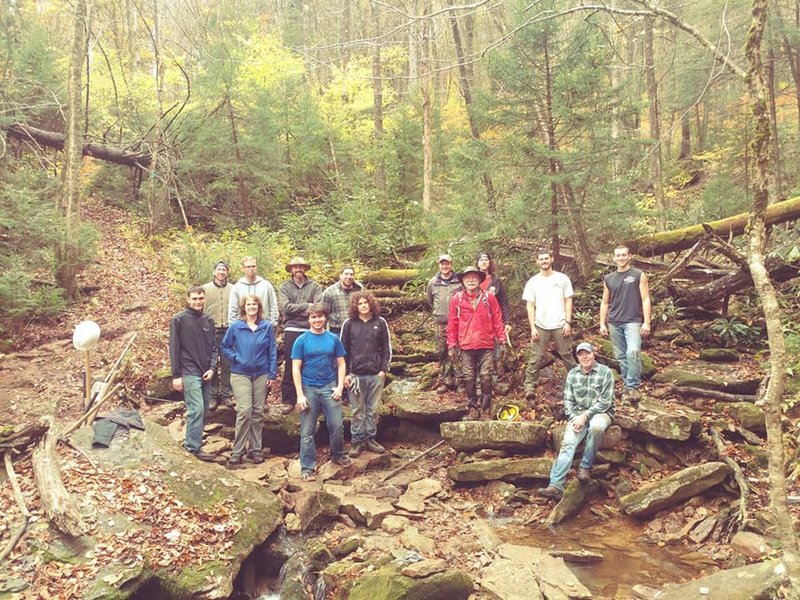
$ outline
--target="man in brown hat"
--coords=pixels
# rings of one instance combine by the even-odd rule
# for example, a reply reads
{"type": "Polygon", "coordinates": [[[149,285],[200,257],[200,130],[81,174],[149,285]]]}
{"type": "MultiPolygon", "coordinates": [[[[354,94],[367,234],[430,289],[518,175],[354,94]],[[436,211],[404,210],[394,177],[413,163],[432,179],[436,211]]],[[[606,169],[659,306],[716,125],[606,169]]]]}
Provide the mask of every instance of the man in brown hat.
{"type": "Polygon", "coordinates": [[[333,284],[324,290],[322,297],[322,302],[328,312],[328,327],[331,332],[338,336],[340,335],[342,325],[349,316],[349,302],[351,293],[362,291],[362,285],[355,281],[355,272],[353,266],[347,265],[340,270],[339,281],[333,284]]]}
{"type": "Polygon", "coordinates": [[[281,412],[287,414],[294,409],[297,399],[292,373],[291,351],[296,339],[309,329],[307,313],[309,306],[321,302],[322,290],[321,286],[306,275],[311,266],[304,258],[296,256],[285,266],[285,270],[291,274],[291,278],[280,286],[278,294],[278,303],[283,322],[283,350],[285,359],[284,372],[281,391],[282,395],[282,403],[281,412]]]}
{"type": "Polygon", "coordinates": [[[481,289],[480,284],[487,275],[474,266],[469,266],[457,275],[464,289],[455,293],[450,301],[447,328],[447,348],[452,358],[460,350],[461,377],[467,397],[469,413],[466,418],[472,420],[479,418],[482,412],[484,418],[490,418],[494,368],[493,354],[496,342],[501,345],[505,342],[505,331],[501,308],[495,296],[481,289]],[[476,375],[480,377],[481,399],[479,407],[476,386],[476,375]]]}

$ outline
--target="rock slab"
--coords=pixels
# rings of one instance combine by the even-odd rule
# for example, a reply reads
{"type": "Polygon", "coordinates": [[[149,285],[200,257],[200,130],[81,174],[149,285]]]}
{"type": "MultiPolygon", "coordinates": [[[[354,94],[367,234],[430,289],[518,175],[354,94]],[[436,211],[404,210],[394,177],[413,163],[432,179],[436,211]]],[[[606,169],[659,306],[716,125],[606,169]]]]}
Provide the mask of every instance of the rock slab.
{"type": "Polygon", "coordinates": [[[458,464],[449,468],[447,474],[452,481],[459,482],[471,482],[501,480],[514,481],[524,479],[548,479],[552,463],[552,459],[542,458],[497,458],[499,459],[480,460],[458,464]]]}
{"type": "Polygon", "coordinates": [[[534,450],[543,446],[547,437],[547,427],[537,423],[531,422],[480,421],[442,422],[440,429],[442,437],[450,446],[459,451],[474,451],[484,449],[490,449],[521,453],[530,453],[534,450]]]}
{"type": "Polygon", "coordinates": [[[651,516],[664,508],[671,506],[705,491],[721,482],[733,472],[727,464],[720,462],[710,462],[684,469],[661,480],[645,484],[637,490],[620,498],[619,503],[624,512],[633,517],[642,518],[651,516]]]}

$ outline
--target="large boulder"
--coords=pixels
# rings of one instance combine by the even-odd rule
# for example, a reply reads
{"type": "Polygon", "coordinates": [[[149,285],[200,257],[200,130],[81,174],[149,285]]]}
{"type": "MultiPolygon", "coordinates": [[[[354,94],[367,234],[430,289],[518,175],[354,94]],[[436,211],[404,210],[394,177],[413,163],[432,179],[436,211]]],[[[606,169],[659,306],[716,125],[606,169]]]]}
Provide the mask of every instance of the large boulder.
{"type": "Polygon", "coordinates": [[[397,417],[402,419],[426,424],[447,422],[459,420],[467,411],[465,402],[454,403],[448,399],[438,395],[434,392],[422,391],[414,379],[393,382],[384,392],[382,400],[385,406],[391,406],[393,414],[397,417]]]}
{"type": "Polygon", "coordinates": [[[299,519],[301,530],[307,531],[319,528],[336,518],[339,512],[340,500],[337,496],[325,490],[319,489],[302,489],[294,494],[295,513],[299,519]]]}
{"type": "Polygon", "coordinates": [[[665,368],[653,377],[653,381],[657,383],[668,383],[678,386],[690,386],[736,394],[755,394],[761,381],[761,377],[755,377],[743,367],[732,364],[715,364],[697,360],[665,368]]]}
{"type": "Polygon", "coordinates": [[[696,495],[718,484],[731,474],[732,470],[730,466],[721,462],[710,462],[686,468],[661,480],[645,484],[637,490],[620,498],[619,503],[626,514],[639,518],[648,517],[665,508],[671,506],[696,495]]]}
{"type": "Polygon", "coordinates": [[[785,565],[777,559],[764,562],[720,571],[708,576],[692,580],[684,584],[668,586],[658,594],[658,600],[687,600],[691,598],[702,598],[706,600],[771,600],[779,597],[779,590],[787,581],[785,565]]]}
{"type": "Polygon", "coordinates": [[[641,432],[660,439],[682,441],[688,440],[692,436],[697,434],[701,428],[701,414],[687,407],[675,404],[668,404],[649,398],[641,401],[636,412],[619,412],[614,419],[616,424],[625,429],[641,432]]]}
{"type": "Polygon", "coordinates": [[[532,422],[482,421],[443,422],[440,427],[442,437],[450,446],[459,451],[474,451],[482,449],[490,449],[501,450],[518,453],[528,453],[544,445],[547,435],[547,427],[541,424],[532,422]]]}
{"type": "Polygon", "coordinates": [[[509,559],[499,558],[485,569],[481,581],[481,592],[489,598],[496,600],[543,600],[538,581],[532,569],[527,565],[522,566],[509,559]]]}
{"type": "Polygon", "coordinates": [[[73,444],[94,460],[100,470],[97,481],[115,481],[114,486],[102,494],[106,502],[101,501],[88,490],[83,493],[84,508],[91,511],[97,528],[82,540],[78,553],[70,559],[75,565],[87,563],[86,573],[92,573],[94,578],[82,598],[125,598],[144,588],[163,598],[228,598],[233,590],[233,581],[243,562],[282,522],[283,507],[278,498],[261,485],[240,480],[218,465],[200,462],[178,446],[165,428],[145,418],[145,431],[132,430],[127,437],[116,438],[109,448],[92,448],[92,428],[79,429],[71,438],[73,444]],[[95,569],[101,556],[109,557],[124,547],[125,541],[136,544],[134,552],[95,569]],[[119,545],[106,541],[120,539],[119,545]]]}
{"type": "Polygon", "coordinates": [[[348,495],[343,498],[339,507],[339,511],[349,516],[355,523],[365,525],[371,529],[376,529],[380,527],[385,517],[394,513],[395,511],[394,507],[387,502],[370,497],[361,495],[348,495]]]}
{"type": "Polygon", "coordinates": [[[478,460],[457,464],[449,468],[447,472],[449,478],[457,483],[500,480],[513,481],[524,479],[548,479],[552,463],[552,459],[542,458],[496,458],[498,459],[478,460]]]}
{"type": "Polygon", "coordinates": [[[371,573],[363,575],[353,587],[348,596],[349,600],[466,600],[473,591],[473,583],[471,577],[462,571],[454,569],[436,573],[424,578],[415,578],[404,576],[396,565],[387,565],[371,573]]]}

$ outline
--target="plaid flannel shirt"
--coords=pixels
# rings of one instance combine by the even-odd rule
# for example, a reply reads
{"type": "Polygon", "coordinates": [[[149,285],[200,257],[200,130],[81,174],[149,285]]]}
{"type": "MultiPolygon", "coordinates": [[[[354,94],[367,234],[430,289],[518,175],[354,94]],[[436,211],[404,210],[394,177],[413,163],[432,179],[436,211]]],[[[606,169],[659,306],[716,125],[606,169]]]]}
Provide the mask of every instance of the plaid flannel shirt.
{"type": "Polygon", "coordinates": [[[584,373],[580,365],[571,369],[566,378],[564,389],[564,405],[566,414],[570,419],[585,412],[590,420],[594,415],[605,412],[613,417],[614,413],[613,394],[614,382],[611,370],[606,366],[596,362],[588,373],[584,373]]]}

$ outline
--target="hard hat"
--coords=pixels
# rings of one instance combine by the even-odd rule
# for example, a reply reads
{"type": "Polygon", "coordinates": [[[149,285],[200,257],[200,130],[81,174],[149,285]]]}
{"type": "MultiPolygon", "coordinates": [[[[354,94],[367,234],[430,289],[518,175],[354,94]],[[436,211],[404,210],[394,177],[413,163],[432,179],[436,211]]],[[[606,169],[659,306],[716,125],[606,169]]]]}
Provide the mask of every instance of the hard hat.
{"type": "Polygon", "coordinates": [[[520,420],[519,408],[513,404],[506,404],[500,408],[497,414],[497,420],[504,421],[516,421],[520,420]]]}

